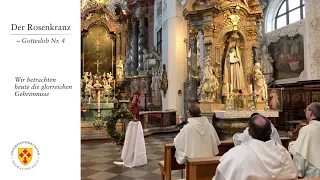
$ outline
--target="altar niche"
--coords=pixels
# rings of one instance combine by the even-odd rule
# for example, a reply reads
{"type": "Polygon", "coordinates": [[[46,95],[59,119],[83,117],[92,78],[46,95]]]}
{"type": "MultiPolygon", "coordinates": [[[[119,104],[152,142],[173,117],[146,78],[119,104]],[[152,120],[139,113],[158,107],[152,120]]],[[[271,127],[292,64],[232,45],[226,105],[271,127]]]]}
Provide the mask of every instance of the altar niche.
{"type": "Polygon", "coordinates": [[[115,35],[109,31],[108,27],[107,27],[101,23],[96,23],[98,24],[93,24],[89,27],[87,31],[83,33],[82,38],[82,45],[81,43],[82,49],[82,72],[91,72],[92,74],[113,72],[113,65],[114,45],[115,35]]]}

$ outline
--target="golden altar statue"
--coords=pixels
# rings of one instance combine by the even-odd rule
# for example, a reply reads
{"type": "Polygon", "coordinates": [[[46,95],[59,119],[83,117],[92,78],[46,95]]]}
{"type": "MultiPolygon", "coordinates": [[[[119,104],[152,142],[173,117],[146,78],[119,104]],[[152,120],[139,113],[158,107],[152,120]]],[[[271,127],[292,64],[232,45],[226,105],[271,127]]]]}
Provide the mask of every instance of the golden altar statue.
{"type": "Polygon", "coordinates": [[[207,61],[209,57],[210,64],[215,66],[212,77],[216,77],[218,81],[212,89],[216,90],[214,101],[208,102],[197,96],[201,93],[195,91],[192,86],[198,87],[197,82],[201,81],[200,88],[202,79],[189,75],[189,80],[190,88],[189,94],[195,99],[200,100],[200,108],[204,115],[215,117],[217,118],[213,124],[224,133],[231,134],[235,132],[244,130],[247,125],[247,120],[253,112],[257,112],[264,114],[268,117],[278,117],[279,111],[273,112],[269,111],[268,103],[267,86],[266,82],[258,76],[259,65],[254,68],[253,50],[252,47],[256,44],[258,31],[258,22],[261,22],[262,16],[262,10],[258,0],[253,0],[249,1],[243,0],[209,0],[205,1],[199,0],[187,0],[184,6],[183,16],[188,20],[189,35],[190,63],[190,69],[188,73],[192,73],[197,68],[205,69],[208,65],[204,67],[197,67],[197,55],[196,47],[199,36],[197,35],[200,31],[203,35],[203,42],[210,42],[210,45],[204,44],[207,49],[205,56],[207,61]],[[224,129],[229,129],[228,133],[224,129]]]}

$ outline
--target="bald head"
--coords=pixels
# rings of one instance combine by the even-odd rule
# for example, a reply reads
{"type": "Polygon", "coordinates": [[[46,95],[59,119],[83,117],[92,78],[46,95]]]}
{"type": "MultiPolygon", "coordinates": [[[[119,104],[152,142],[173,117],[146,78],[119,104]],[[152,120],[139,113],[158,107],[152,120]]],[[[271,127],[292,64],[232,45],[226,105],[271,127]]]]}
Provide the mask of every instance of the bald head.
{"type": "Polygon", "coordinates": [[[270,139],[271,131],[271,122],[265,117],[259,114],[250,118],[249,123],[249,133],[254,139],[263,140],[263,141],[266,140],[266,141],[270,139]]]}
{"type": "Polygon", "coordinates": [[[320,118],[320,103],[318,102],[314,102],[312,103],[308,106],[306,110],[310,111],[312,114],[311,114],[311,118],[320,118]],[[314,117],[312,117],[313,114],[314,117]]]}
{"type": "Polygon", "coordinates": [[[188,110],[190,111],[188,112],[192,115],[190,116],[196,117],[200,117],[201,115],[200,116],[201,112],[199,107],[195,105],[191,105],[188,110]]]}

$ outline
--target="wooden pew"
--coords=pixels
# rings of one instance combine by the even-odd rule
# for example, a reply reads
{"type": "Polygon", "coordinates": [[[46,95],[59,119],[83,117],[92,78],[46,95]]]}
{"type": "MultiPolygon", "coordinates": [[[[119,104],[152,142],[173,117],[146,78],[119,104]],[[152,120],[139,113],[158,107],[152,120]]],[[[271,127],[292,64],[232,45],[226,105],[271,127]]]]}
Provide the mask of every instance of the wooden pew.
{"type": "Polygon", "coordinates": [[[219,152],[220,153],[216,156],[221,156],[231,149],[232,148],[234,147],[234,144],[232,139],[227,139],[220,142],[222,143],[218,146],[219,152]]]}
{"type": "MultiPolygon", "coordinates": [[[[174,158],[175,152],[175,147],[173,143],[166,143],[165,145],[164,143],[165,149],[164,155],[164,159],[163,161],[159,161],[158,165],[160,169],[161,180],[167,179],[165,180],[171,180],[171,171],[174,170],[178,170],[185,169],[185,164],[181,165],[177,163],[175,157],[174,158]]],[[[227,139],[229,140],[225,140],[221,141],[221,144],[217,147],[219,148],[219,152],[218,156],[220,156],[222,155],[234,146],[232,139],[227,139]]]]}
{"type": "Polygon", "coordinates": [[[216,169],[219,163],[220,163],[219,158],[220,160],[221,156],[214,156],[216,157],[198,158],[187,158],[186,161],[186,180],[212,180],[213,176],[215,175],[216,169]]]}
{"type": "Polygon", "coordinates": [[[171,172],[172,170],[176,170],[185,169],[185,165],[183,163],[182,165],[178,164],[174,156],[175,154],[175,147],[173,143],[166,143],[168,144],[164,144],[165,148],[164,157],[164,161],[159,161],[158,165],[160,169],[160,174],[161,180],[167,179],[165,180],[171,180],[171,172]]]}

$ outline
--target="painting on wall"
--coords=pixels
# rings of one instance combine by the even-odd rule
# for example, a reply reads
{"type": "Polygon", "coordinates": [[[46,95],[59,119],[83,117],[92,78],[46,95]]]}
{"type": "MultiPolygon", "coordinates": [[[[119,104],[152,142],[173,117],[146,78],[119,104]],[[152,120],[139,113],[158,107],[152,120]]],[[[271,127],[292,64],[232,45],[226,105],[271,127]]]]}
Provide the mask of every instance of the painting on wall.
{"type": "Polygon", "coordinates": [[[106,28],[101,25],[95,25],[90,28],[87,36],[83,39],[82,46],[83,54],[82,58],[83,64],[83,72],[91,72],[92,74],[96,74],[99,72],[102,74],[112,72],[112,59],[113,43],[109,33],[106,29],[106,28]]]}
{"type": "Polygon", "coordinates": [[[298,34],[296,36],[292,37],[285,36],[280,38],[277,42],[274,42],[270,44],[268,48],[269,52],[274,60],[275,60],[274,65],[274,76],[275,80],[287,79],[292,78],[298,78],[300,74],[304,69],[304,47],[303,36],[302,36],[298,34]]]}
{"type": "Polygon", "coordinates": [[[276,110],[282,112],[283,108],[283,101],[282,92],[283,88],[268,88],[268,93],[269,97],[268,100],[269,106],[271,110],[276,110]]]}

